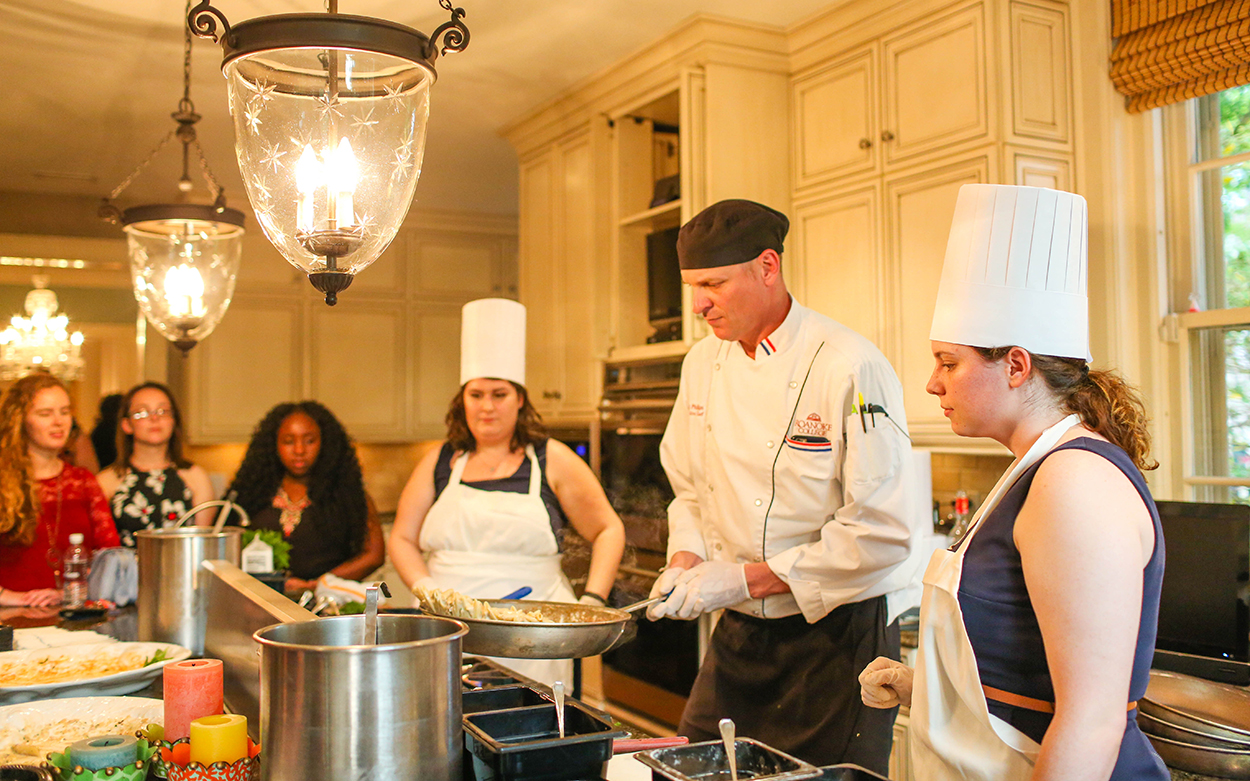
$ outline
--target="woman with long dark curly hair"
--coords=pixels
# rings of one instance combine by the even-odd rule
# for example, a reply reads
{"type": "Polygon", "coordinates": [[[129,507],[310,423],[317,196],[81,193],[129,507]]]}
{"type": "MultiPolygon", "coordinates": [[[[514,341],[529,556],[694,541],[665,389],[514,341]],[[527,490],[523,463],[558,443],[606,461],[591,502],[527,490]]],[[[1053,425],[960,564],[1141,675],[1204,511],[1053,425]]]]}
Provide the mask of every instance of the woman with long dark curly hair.
{"type": "MultiPolygon", "coordinates": [[[[214,498],[210,479],[203,468],[190,462],[183,454],[182,417],[173,393],[163,384],[149,381],[131,388],[122,398],[117,414],[116,447],[117,459],[96,475],[101,487],[109,499],[122,544],[134,548],[134,532],[161,527],[167,522],[175,521],[195,506],[214,498]]],[[[195,520],[198,525],[211,525],[217,511],[211,508],[198,512],[195,520]]]]}
{"type": "Polygon", "coordinates": [[[385,546],[376,507],[364,488],[361,469],[354,445],[339,420],[322,404],[312,400],[276,405],[258,424],[228,492],[250,514],[252,528],[279,531],[291,545],[289,576],[286,582],[287,592],[314,588],[316,579],[327,573],[350,580],[361,580],[384,562],[385,546]]]}
{"type": "Polygon", "coordinates": [[[62,601],[57,585],[63,551],[68,548],[70,535],[82,534],[83,544],[92,550],[119,545],[119,539],[105,498],[91,471],[67,463],[58,456],[65,445],[73,423],[71,399],[64,385],[49,373],[34,373],[16,381],[0,399],[0,605],[54,605],[62,601]]]}

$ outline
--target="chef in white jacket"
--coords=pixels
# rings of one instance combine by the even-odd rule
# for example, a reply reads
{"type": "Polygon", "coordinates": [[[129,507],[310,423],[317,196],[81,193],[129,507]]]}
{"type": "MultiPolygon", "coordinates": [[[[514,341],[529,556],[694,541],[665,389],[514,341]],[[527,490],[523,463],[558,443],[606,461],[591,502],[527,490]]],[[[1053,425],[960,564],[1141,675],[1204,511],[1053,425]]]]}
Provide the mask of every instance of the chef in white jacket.
{"type": "Polygon", "coordinates": [[[722,716],[736,720],[738,732],[817,764],[851,762],[885,774],[895,713],[863,707],[855,675],[874,655],[899,656],[898,615],[918,602],[921,527],[927,504],[915,491],[900,382],[882,353],[863,336],[797,303],[785,289],[780,260],[789,220],[781,213],[753,201],[728,200],[712,205],[683,226],[677,243],[683,281],[692,287],[694,308],[714,333],[694,346],[684,361],[678,398],[661,446],[661,458],[676,495],[669,508],[669,563],[651,593],[669,597],[649,610],[649,618],[688,618],[723,609],[678,730],[693,740],[713,739],[722,716]]]}

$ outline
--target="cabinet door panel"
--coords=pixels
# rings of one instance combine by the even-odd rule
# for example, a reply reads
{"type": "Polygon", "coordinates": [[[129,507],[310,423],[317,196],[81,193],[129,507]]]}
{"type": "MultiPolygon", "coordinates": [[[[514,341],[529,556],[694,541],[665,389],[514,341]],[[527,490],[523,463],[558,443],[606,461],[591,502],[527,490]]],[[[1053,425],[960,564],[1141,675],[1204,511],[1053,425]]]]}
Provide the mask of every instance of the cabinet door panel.
{"type": "Polygon", "coordinates": [[[321,307],[312,309],[312,396],[331,409],[355,438],[362,441],[404,441],[409,435],[407,423],[406,342],[403,304],[344,300],[332,309],[321,307]]]}
{"type": "Polygon", "coordinates": [[[1014,173],[1013,184],[1072,191],[1071,162],[1067,157],[1062,155],[1049,156],[1010,147],[1006,148],[1014,173]]]}
{"type": "Polygon", "coordinates": [[[1011,38],[1013,131],[1018,135],[1061,142],[1069,141],[1070,67],[1068,57],[1067,19],[1065,11],[1058,7],[1046,7],[1015,2],[1010,5],[1011,38]]]}
{"type": "Polygon", "coordinates": [[[501,259],[498,245],[484,241],[479,237],[425,231],[419,234],[414,232],[408,236],[411,260],[418,273],[417,291],[420,295],[471,299],[505,294],[499,286],[501,259]]]}
{"type": "Polygon", "coordinates": [[[894,137],[883,141],[886,163],[893,163],[952,144],[987,137],[990,132],[983,8],[977,4],[938,20],[918,24],[884,41],[885,121],[883,132],[894,137]]]}
{"type": "Polygon", "coordinates": [[[596,254],[594,250],[590,141],[587,135],[560,146],[561,214],[562,229],[558,233],[563,237],[561,278],[563,350],[564,378],[560,402],[562,418],[593,415],[598,403],[598,371],[593,339],[596,330],[593,326],[599,278],[596,272],[596,254]]]}
{"type": "Polygon", "coordinates": [[[826,198],[797,207],[795,211],[795,254],[802,259],[802,269],[798,270],[798,294],[803,304],[834,319],[858,332],[885,350],[880,325],[883,301],[880,280],[880,188],[875,182],[862,189],[826,198]]]}
{"type": "Polygon", "coordinates": [[[924,391],[933,366],[929,335],[943,262],[958,190],[963,184],[993,182],[992,159],[987,154],[978,156],[958,163],[886,180],[886,199],[889,212],[889,275],[898,290],[888,299],[897,303],[898,311],[891,314],[890,321],[896,329],[895,348],[889,354],[902,381],[909,422],[949,428],[935,400],[924,391]]]}
{"type": "Polygon", "coordinates": [[[876,168],[878,143],[875,56],[875,47],[868,47],[841,61],[795,81],[792,91],[794,118],[794,175],[796,190],[838,177],[871,172],[876,168]]]}
{"type": "Polygon", "coordinates": [[[413,340],[415,355],[410,357],[408,369],[416,377],[413,414],[414,436],[419,439],[443,439],[446,435],[444,418],[451,400],[459,388],[461,312],[460,305],[425,305],[414,312],[412,322],[415,333],[413,340]]]}
{"type": "Polygon", "coordinates": [[[301,317],[302,305],[299,300],[235,297],[228,312],[211,336],[190,353],[189,370],[190,411],[188,430],[194,442],[246,441],[255,425],[268,410],[278,403],[303,397],[302,373],[304,345],[301,317]]]}
{"type": "Polygon", "coordinates": [[[557,248],[555,238],[555,204],[553,196],[554,153],[550,151],[540,157],[522,164],[520,171],[520,240],[519,253],[520,301],[527,306],[527,385],[532,401],[542,415],[551,415],[554,411],[555,400],[550,395],[560,387],[561,347],[557,320],[561,304],[556,291],[557,248]]]}

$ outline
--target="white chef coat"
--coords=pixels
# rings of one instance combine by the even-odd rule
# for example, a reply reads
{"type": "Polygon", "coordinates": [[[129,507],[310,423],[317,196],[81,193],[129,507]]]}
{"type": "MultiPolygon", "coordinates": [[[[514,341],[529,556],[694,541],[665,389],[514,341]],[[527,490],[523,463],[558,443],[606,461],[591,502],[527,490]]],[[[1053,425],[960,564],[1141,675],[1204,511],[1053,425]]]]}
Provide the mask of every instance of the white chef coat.
{"type": "Polygon", "coordinates": [[[685,549],[705,559],[742,563],[765,561],[792,592],[747,601],[731,608],[756,617],[775,618],[801,613],[812,624],[840,606],[886,594],[889,621],[919,602],[923,523],[929,522],[928,502],[916,492],[901,386],[890,364],[874,345],[856,332],[792,301],[786,320],[759,345],[752,360],[738,344],[709,336],[695,345],[684,360],[679,394],[661,445],[661,458],[676,496],[669,508],[669,556],[685,549]],[[860,395],[865,404],[882,406],[889,415],[859,415],[860,395]]]}

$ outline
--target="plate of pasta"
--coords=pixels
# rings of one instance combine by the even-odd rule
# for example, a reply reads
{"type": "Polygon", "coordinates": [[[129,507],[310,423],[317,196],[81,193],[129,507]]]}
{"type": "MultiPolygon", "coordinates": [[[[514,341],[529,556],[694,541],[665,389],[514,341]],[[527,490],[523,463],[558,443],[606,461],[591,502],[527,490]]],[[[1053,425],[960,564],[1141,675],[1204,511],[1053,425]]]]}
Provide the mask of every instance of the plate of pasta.
{"type": "Polygon", "coordinates": [[[174,644],[147,642],[115,642],[6,652],[0,653],[0,704],[22,703],[38,699],[75,697],[87,695],[115,695],[131,693],[143,689],[161,674],[164,664],[190,658],[191,650],[174,644]]]}
{"type": "Polygon", "coordinates": [[[151,723],[161,723],[163,719],[163,704],[161,700],[142,697],[118,697],[100,696],[46,700],[4,706],[0,706],[0,765],[15,764],[37,765],[44,761],[48,753],[65,750],[68,745],[82,739],[109,734],[131,734],[151,723]]]}

